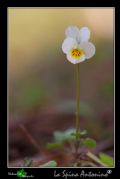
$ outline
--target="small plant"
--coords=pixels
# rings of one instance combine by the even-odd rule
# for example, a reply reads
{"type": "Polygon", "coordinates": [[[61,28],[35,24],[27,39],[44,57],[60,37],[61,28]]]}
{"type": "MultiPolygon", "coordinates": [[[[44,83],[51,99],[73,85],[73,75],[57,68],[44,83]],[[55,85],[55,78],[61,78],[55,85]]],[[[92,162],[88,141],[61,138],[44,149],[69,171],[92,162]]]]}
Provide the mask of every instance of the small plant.
{"type": "Polygon", "coordinates": [[[87,135],[87,131],[85,130],[80,130],[78,131],[80,132],[76,133],[76,129],[67,129],[69,130],[61,131],[57,131],[53,133],[54,141],[51,143],[47,143],[46,148],[49,150],[58,150],[62,153],[69,153],[69,155],[73,155],[73,159],[74,159],[72,163],[70,163],[70,166],[75,167],[92,166],[90,167],[101,166],[107,167],[108,166],[113,166],[113,158],[106,154],[102,153],[100,153],[98,157],[94,155],[94,154],[90,151],[96,147],[96,141],[93,139],[88,137],[87,135]],[[77,135],[78,140],[77,138],[77,144],[76,141],[76,135],[77,135]],[[76,148],[76,144],[78,145],[76,148]],[[77,152],[76,150],[77,147],[77,152]]]}
{"type": "Polygon", "coordinates": [[[90,41],[89,43],[90,35],[90,30],[86,27],[82,27],[80,30],[78,27],[74,26],[71,26],[67,28],[65,32],[66,37],[62,45],[62,49],[63,51],[67,56],[68,61],[69,61],[74,64],[75,64],[76,72],[76,133],[75,131],[73,135],[76,137],[76,155],[78,150],[79,145],[80,141],[82,143],[84,143],[84,145],[88,145],[88,143],[93,140],[87,139],[82,142],[83,138],[81,141],[80,138],[79,138],[81,134],[79,128],[79,124],[80,106],[80,62],[82,62],[87,59],[91,58],[95,53],[95,47],[90,41]]]}
{"type": "Polygon", "coordinates": [[[71,164],[74,166],[80,165],[80,161],[83,160],[81,161],[85,160],[84,161],[88,160],[86,153],[88,149],[92,149],[96,147],[96,141],[94,139],[87,137],[87,131],[85,130],[79,130],[76,134],[76,129],[72,128],[74,129],[69,129],[62,132],[61,131],[57,131],[53,133],[54,138],[54,142],[52,143],[48,143],[46,146],[47,149],[50,150],[60,149],[60,151],[69,153],[74,156],[75,160],[75,163],[71,164]],[[76,140],[76,136],[77,138],[77,143],[76,140]],[[77,152],[76,150],[77,148],[77,152]]]}

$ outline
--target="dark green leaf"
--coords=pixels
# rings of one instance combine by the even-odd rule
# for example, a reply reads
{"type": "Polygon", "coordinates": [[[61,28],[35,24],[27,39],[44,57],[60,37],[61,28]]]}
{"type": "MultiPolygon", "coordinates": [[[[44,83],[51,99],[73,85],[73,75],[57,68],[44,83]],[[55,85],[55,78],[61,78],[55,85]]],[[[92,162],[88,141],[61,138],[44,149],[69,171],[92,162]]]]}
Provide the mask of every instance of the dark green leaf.
{"type": "Polygon", "coordinates": [[[100,153],[99,156],[101,161],[109,166],[113,166],[113,158],[110,156],[106,154],[102,153],[100,153]]]}
{"type": "Polygon", "coordinates": [[[81,133],[79,132],[75,133],[71,133],[72,136],[79,137],[81,136],[81,133]]]}
{"type": "Polygon", "coordinates": [[[91,148],[95,148],[96,146],[96,141],[95,140],[90,138],[87,138],[83,140],[83,143],[86,147],[91,148]]]}

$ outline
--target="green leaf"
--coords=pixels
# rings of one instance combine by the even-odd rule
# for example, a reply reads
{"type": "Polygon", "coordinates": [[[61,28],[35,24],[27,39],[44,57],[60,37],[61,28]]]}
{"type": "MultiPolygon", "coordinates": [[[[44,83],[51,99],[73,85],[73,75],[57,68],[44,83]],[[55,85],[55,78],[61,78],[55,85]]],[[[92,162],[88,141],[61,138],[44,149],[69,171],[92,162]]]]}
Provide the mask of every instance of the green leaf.
{"type": "Polygon", "coordinates": [[[53,160],[50,161],[44,164],[39,166],[40,167],[57,167],[57,162],[53,160]]]}
{"type": "Polygon", "coordinates": [[[75,133],[71,133],[72,136],[79,137],[81,136],[81,133],[79,132],[75,133]]]}
{"type": "Polygon", "coordinates": [[[71,133],[75,133],[76,131],[76,129],[69,129],[63,132],[58,131],[54,132],[54,138],[56,142],[60,142],[69,141],[75,140],[76,137],[71,135],[71,133]]]}
{"type": "Polygon", "coordinates": [[[65,140],[68,141],[72,141],[76,139],[76,135],[78,135],[80,134],[78,134],[79,132],[76,134],[76,129],[74,128],[69,129],[65,130],[64,134],[65,136],[65,140]],[[74,134],[75,134],[75,135],[71,135],[74,134]]]}
{"type": "Polygon", "coordinates": [[[48,149],[56,149],[64,147],[63,146],[63,144],[61,143],[48,143],[46,147],[48,149]]]}
{"type": "Polygon", "coordinates": [[[54,131],[54,135],[53,133],[55,141],[58,142],[63,142],[65,140],[65,136],[64,132],[56,131],[55,133],[54,131]]]}
{"type": "Polygon", "coordinates": [[[86,135],[87,133],[87,131],[86,130],[82,130],[82,132],[80,129],[80,131],[76,133],[76,132],[71,133],[72,136],[80,137],[82,135],[86,135]]]}
{"type": "Polygon", "coordinates": [[[83,130],[81,131],[80,132],[81,135],[86,135],[87,134],[87,130],[83,130]]]}
{"type": "Polygon", "coordinates": [[[102,153],[100,153],[99,156],[101,161],[109,166],[113,166],[113,162],[114,164],[113,159],[111,156],[110,156],[106,154],[102,153]]]}
{"type": "Polygon", "coordinates": [[[83,140],[83,144],[87,147],[91,148],[95,148],[96,146],[96,141],[95,140],[90,138],[87,138],[83,140]]]}
{"type": "Polygon", "coordinates": [[[54,132],[53,136],[54,134],[54,140],[57,142],[72,141],[76,140],[76,136],[81,137],[79,136],[84,135],[88,132],[85,130],[82,131],[81,129],[76,135],[76,129],[74,128],[70,128],[72,129],[68,129],[62,132],[58,131],[54,132]]]}

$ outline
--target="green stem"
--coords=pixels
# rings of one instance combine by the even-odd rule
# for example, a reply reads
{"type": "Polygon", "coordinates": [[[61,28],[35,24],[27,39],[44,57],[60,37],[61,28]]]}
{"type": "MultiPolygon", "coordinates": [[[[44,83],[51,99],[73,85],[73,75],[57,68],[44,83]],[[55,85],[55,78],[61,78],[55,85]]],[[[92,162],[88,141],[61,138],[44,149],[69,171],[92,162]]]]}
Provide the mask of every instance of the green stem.
{"type": "Polygon", "coordinates": [[[76,110],[76,132],[80,131],[79,130],[79,116],[80,102],[80,73],[79,75],[80,71],[80,67],[78,63],[76,66],[76,103],[77,101],[76,110]]]}
{"type": "MultiPolygon", "coordinates": [[[[80,63],[76,64],[76,134],[79,132],[79,117],[80,103],[80,64],[78,64],[80,63]]],[[[78,139],[79,139],[78,135],[76,135],[76,152],[76,154],[78,149],[79,143],[78,139]]]]}

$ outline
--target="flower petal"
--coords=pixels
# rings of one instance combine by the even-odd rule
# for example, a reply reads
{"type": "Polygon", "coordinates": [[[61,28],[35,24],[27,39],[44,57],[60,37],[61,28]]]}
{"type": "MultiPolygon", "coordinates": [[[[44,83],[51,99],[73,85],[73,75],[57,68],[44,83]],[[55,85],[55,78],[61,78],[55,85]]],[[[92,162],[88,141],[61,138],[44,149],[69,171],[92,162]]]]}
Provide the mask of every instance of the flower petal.
{"type": "Polygon", "coordinates": [[[84,55],[78,59],[73,58],[70,54],[67,54],[67,57],[68,61],[69,61],[74,64],[76,64],[84,61],[85,60],[85,56],[84,55]]]}
{"type": "Polygon", "coordinates": [[[80,44],[80,46],[83,50],[87,59],[91,58],[95,53],[95,46],[90,42],[84,42],[80,44]]]}
{"type": "Polygon", "coordinates": [[[79,31],[78,39],[77,39],[80,43],[83,42],[87,42],[89,40],[90,36],[90,31],[88,27],[82,27],[79,31]]]}
{"type": "Polygon", "coordinates": [[[77,43],[75,39],[69,37],[65,39],[62,45],[62,49],[64,53],[68,53],[72,47],[77,46],[77,43]]]}
{"type": "Polygon", "coordinates": [[[67,37],[71,37],[75,39],[77,38],[79,34],[79,30],[78,27],[74,26],[71,26],[67,28],[65,32],[66,36],[67,37]]]}

